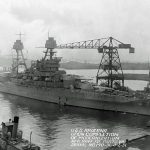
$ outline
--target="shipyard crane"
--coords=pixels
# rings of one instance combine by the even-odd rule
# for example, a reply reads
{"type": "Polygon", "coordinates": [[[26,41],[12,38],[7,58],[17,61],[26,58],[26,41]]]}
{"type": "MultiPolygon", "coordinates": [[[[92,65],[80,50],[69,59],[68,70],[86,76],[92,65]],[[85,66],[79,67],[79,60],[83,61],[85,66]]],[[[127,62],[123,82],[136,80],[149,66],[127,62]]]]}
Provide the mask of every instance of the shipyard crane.
{"type": "Polygon", "coordinates": [[[76,42],[58,45],[57,48],[62,49],[98,49],[98,52],[103,54],[100,62],[96,78],[97,85],[100,81],[100,84],[111,88],[118,87],[124,87],[124,77],[122,68],[119,56],[118,49],[129,49],[129,53],[134,53],[134,48],[130,46],[132,45],[130,44],[126,44],[112,37],[107,37],[109,38],[105,38],[90,40],[86,41],[76,42]]]}

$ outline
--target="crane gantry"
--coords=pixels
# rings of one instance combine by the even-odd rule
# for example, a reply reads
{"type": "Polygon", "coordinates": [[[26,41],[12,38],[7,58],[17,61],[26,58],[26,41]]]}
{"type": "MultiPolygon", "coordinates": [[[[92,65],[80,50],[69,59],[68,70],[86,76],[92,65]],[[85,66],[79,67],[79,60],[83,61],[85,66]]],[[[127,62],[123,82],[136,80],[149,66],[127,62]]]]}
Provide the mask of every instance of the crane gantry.
{"type": "Polygon", "coordinates": [[[111,88],[115,88],[117,86],[124,86],[124,78],[123,71],[120,60],[118,49],[129,49],[129,53],[134,53],[134,48],[130,46],[132,45],[130,44],[125,44],[122,42],[112,37],[107,37],[109,38],[103,38],[91,40],[76,42],[58,45],[57,48],[64,49],[98,49],[98,52],[103,54],[100,62],[96,78],[97,85],[98,84],[100,80],[101,83],[99,84],[102,84],[106,86],[111,88]]]}

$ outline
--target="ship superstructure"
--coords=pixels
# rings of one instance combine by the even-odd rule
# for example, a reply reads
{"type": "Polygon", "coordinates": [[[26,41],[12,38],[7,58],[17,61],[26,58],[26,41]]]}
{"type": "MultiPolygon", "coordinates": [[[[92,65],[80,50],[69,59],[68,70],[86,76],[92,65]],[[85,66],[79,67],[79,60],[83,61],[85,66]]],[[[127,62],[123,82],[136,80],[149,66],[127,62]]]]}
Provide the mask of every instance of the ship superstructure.
{"type": "Polygon", "coordinates": [[[56,41],[51,37],[50,36],[46,42],[45,46],[46,50],[44,53],[45,53],[44,57],[41,60],[33,61],[32,60],[31,67],[26,70],[25,73],[20,74],[20,78],[22,82],[20,83],[24,84],[28,84],[29,81],[31,85],[38,86],[55,87],[62,87],[62,78],[64,74],[66,74],[67,73],[63,70],[59,70],[61,58],[57,57],[54,57],[54,49],[56,46],[56,41]]]}

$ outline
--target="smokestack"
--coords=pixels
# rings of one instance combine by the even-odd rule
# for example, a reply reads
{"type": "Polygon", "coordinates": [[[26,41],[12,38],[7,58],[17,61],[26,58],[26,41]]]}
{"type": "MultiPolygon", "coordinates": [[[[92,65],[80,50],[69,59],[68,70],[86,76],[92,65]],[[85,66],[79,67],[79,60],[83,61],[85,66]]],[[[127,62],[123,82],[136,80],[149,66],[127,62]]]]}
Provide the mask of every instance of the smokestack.
{"type": "Polygon", "coordinates": [[[14,122],[12,134],[12,138],[16,138],[17,134],[18,127],[19,117],[17,116],[14,117],[14,122]]]}

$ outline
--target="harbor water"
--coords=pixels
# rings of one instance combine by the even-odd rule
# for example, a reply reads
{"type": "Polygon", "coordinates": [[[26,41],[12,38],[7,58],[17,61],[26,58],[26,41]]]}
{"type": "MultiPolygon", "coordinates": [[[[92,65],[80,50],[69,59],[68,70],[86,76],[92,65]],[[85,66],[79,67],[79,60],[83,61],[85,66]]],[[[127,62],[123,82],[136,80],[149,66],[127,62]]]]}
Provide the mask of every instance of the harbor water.
{"type": "MultiPolygon", "coordinates": [[[[12,118],[16,115],[20,117],[20,122],[19,127],[23,132],[23,137],[29,140],[30,138],[30,133],[32,130],[32,142],[40,146],[42,150],[78,150],[83,149],[93,150],[104,149],[104,147],[83,147],[79,146],[77,147],[71,146],[71,133],[72,129],[80,128],[81,129],[106,129],[110,132],[117,133],[122,140],[131,139],[141,136],[141,135],[150,133],[150,129],[146,127],[147,122],[150,120],[150,116],[145,116],[129,114],[106,111],[91,110],[83,108],[62,106],[62,108],[58,105],[26,98],[16,96],[7,94],[0,93],[0,122],[8,121],[9,118],[12,118]]],[[[68,70],[67,73],[77,74],[83,76],[87,78],[95,78],[96,70],[68,70]]],[[[142,81],[126,81],[125,84],[129,86],[133,89],[142,89],[146,86],[146,82],[142,81]]],[[[144,71],[135,71],[140,73],[144,71]]],[[[145,73],[149,73],[146,70],[145,73]]]]}

